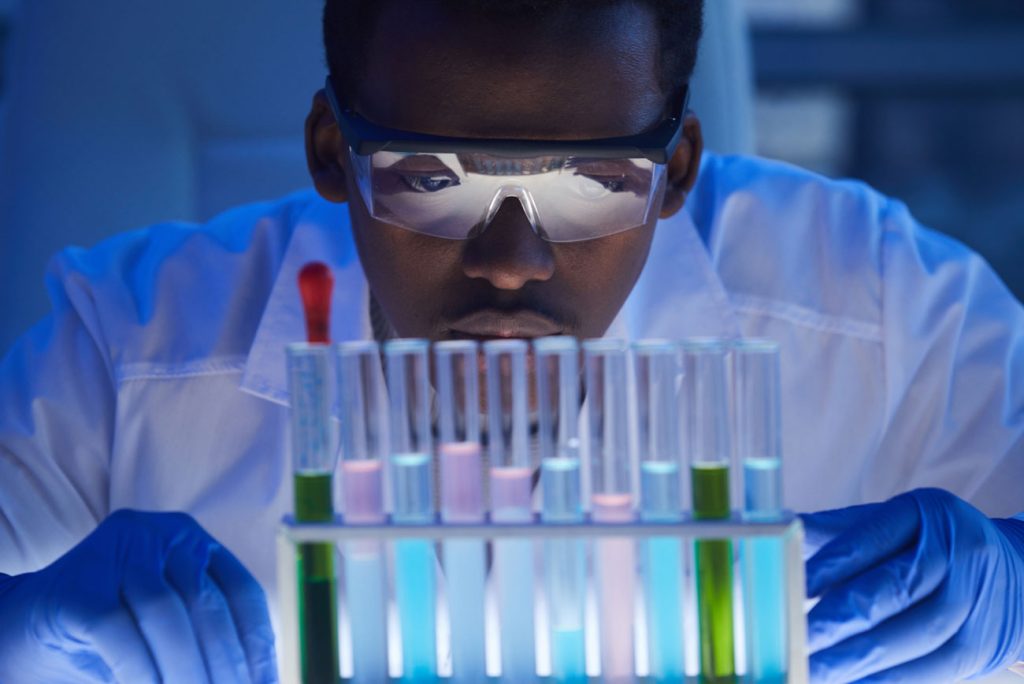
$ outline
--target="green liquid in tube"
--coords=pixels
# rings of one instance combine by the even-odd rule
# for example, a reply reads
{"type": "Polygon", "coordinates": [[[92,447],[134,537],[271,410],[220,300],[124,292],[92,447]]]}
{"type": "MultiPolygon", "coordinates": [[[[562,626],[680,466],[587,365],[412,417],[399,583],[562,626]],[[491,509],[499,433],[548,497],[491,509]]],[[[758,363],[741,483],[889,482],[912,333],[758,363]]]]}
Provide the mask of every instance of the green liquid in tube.
{"type": "MultiPolygon", "coordinates": [[[[337,597],[334,544],[328,543],[305,543],[299,545],[297,563],[299,582],[299,623],[302,684],[337,684],[339,680],[337,597]]],[[[332,476],[326,473],[306,474],[296,473],[294,479],[295,518],[301,522],[326,522],[333,519],[332,488],[332,476]]]]}
{"type": "MultiPolygon", "coordinates": [[[[727,540],[704,540],[696,542],[696,567],[700,655],[700,683],[705,684],[734,684],[736,680],[734,660],[733,589],[733,566],[732,543],[727,540]]],[[[715,463],[711,464],[696,464],[691,467],[694,515],[696,519],[722,519],[730,516],[729,469],[727,465],[715,463]]]]}

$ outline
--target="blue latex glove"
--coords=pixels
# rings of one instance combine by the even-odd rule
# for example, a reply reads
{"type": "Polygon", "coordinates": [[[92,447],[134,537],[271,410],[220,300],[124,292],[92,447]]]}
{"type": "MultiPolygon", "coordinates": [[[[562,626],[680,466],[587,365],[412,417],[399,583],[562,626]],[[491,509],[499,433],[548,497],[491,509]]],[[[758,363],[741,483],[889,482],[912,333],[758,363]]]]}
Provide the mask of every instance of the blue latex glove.
{"type": "Polygon", "coordinates": [[[1005,668],[1024,656],[1024,521],[991,519],[948,492],[923,488],[895,497],[887,502],[802,516],[812,556],[807,564],[807,596],[821,598],[808,617],[813,682],[948,682],[1005,668]]]}
{"type": "Polygon", "coordinates": [[[277,682],[272,630],[263,589],[240,563],[186,514],[119,511],[108,517],[94,532],[50,566],[37,572],[10,577],[0,575],[0,683],[118,682],[127,684],[277,682]]]}

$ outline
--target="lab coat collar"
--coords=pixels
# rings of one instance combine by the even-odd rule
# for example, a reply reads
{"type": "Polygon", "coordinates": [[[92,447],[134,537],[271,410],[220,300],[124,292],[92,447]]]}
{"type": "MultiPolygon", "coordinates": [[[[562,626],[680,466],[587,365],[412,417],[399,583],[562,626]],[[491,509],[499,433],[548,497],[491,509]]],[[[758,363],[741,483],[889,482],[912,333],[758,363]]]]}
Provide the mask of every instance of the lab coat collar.
{"type": "Polygon", "coordinates": [[[297,279],[300,269],[309,261],[322,261],[330,267],[335,281],[331,305],[330,338],[336,341],[372,338],[369,311],[368,285],[360,264],[352,237],[347,206],[328,202],[316,195],[299,214],[246,361],[241,386],[243,391],[283,405],[288,405],[285,347],[288,343],[305,340],[305,326],[297,279]]]}
{"type": "MultiPolygon", "coordinates": [[[[288,400],[284,345],[301,340],[305,329],[297,282],[298,271],[309,261],[320,260],[331,266],[335,279],[330,331],[332,340],[371,339],[368,286],[355,249],[347,208],[316,197],[300,215],[294,229],[248,356],[241,385],[243,391],[287,406],[288,400]]],[[[710,336],[731,339],[739,336],[739,324],[723,285],[716,272],[708,251],[688,211],[684,210],[672,218],[658,222],[648,261],[628,299],[605,335],[632,340],[655,337],[674,339],[696,336],[710,336]]]]}
{"type": "Polygon", "coordinates": [[[689,210],[685,209],[670,218],[658,222],[646,265],[626,302],[605,336],[635,340],[649,338],[677,340],[688,337],[713,337],[733,339],[740,337],[739,323],[725,288],[714,267],[711,255],[700,234],[711,234],[710,230],[698,231],[689,210]]]}

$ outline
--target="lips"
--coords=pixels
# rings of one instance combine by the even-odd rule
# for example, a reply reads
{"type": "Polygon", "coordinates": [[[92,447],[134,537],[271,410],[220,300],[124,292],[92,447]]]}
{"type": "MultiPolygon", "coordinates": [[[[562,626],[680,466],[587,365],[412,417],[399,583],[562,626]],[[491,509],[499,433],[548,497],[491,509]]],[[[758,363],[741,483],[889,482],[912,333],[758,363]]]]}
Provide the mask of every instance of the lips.
{"type": "Polygon", "coordinates": [[[531,338],[561,334],[562,328],[558,323],[549,317],[533,310],[525,309],[507,311],[495,309],[481,309],[459,319],[449,325],[453,337],[461,337],[485,340],[490,339],[531,338]]]}

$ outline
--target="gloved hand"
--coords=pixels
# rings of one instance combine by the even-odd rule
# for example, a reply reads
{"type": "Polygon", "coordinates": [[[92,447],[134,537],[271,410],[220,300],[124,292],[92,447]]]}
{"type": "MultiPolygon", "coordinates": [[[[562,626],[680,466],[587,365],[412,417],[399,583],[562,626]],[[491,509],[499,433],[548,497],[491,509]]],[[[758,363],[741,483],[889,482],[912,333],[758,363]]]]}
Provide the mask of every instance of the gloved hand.
{"type": "Polygon", "coordinates": [[[895,497],[887,502],[802,516],[812,556],[806,565],[808,597],[821,597],[808,616],[811,673],[813,682],[948,682],[1005,668],[1024,656],[1024,522],[1017,520],[990,520],[972,506],[945,491],[924,488],[895,497]]]}
{"type": "Polygon", "coordinates": [[[272,632],[264,592],[244,566],[185,513],[146,513],[124,510],[111,514],[88,537],[48,567],[37,572],[9,577],[0,575],[0,683],[118,682],[123,684],[277,682],[272,632]]]}

